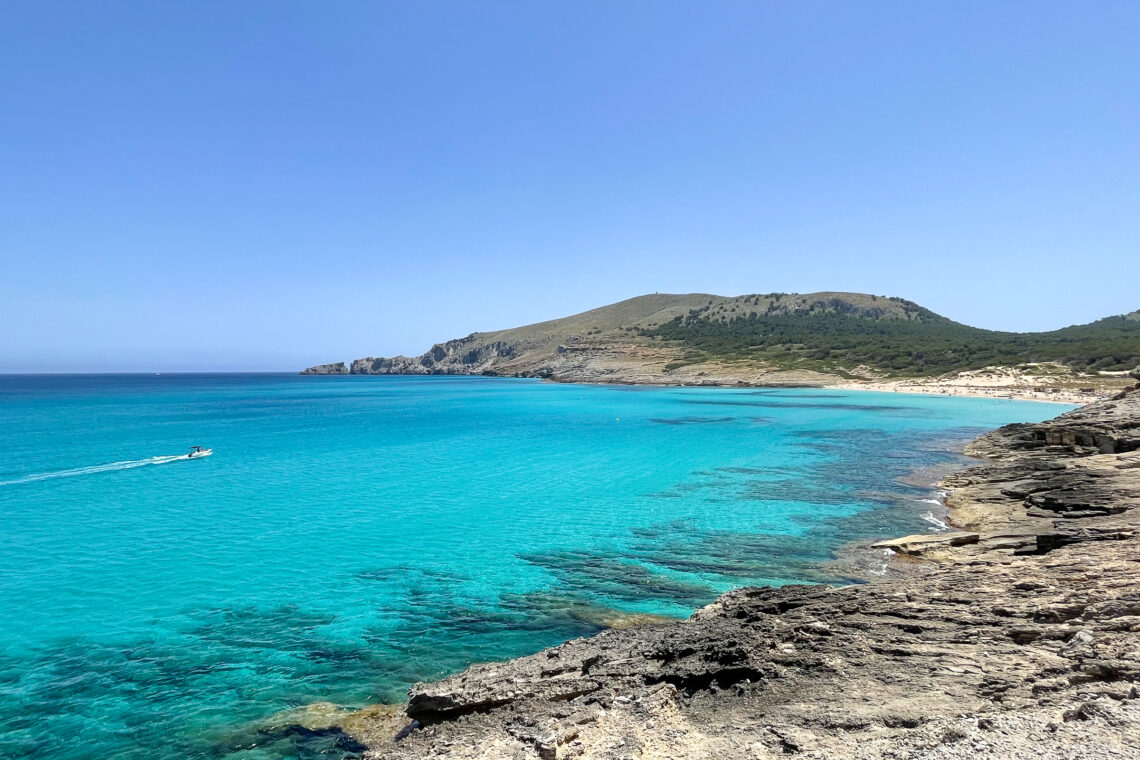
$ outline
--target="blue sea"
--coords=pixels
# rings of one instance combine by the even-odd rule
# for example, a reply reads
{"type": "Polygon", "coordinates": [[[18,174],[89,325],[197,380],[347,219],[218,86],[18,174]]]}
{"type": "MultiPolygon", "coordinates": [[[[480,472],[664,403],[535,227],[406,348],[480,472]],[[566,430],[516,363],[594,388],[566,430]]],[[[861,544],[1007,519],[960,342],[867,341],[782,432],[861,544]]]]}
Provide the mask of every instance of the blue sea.
{"type": "Polygon", "coordinates": [[[321,701],[350,706],[403,699],[410,683],[454,673],[470,663],[520,655],[644,615],[683,617],[729,588],[750,584],[845,581],[825,564],[851,540],[931,530],[932,472],[964,461],[954,451],[964,440],[1005,423],[1046,419],[1065,410],[1057,405],[1000,400],[794,389],[708,389],[563,385],[526,380],[459,377],[304,377],[289,375],[0,376],[0,758],[101,759],[355,757],[360,749],[341,737],[272,729],[265,720],[277,712],[321,701]],[[213,457],[175,459],[193,443],[214,448],[213,457]]]}

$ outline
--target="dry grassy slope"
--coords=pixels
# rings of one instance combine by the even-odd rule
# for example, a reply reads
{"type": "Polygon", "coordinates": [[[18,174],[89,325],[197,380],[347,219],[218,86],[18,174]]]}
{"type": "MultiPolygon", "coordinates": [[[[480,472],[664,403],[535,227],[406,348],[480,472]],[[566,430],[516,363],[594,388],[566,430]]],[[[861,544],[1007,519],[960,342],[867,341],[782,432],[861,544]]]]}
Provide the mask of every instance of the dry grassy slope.
{"type": "Polygon", "coordinates": [[[709,316],[716,318],[729,318],[773,309],[784,314],[811,309],[835,311],[837,303],[845,304],[864,315],[887,319],[913,319],[916,311],[933,314],[901,299],[842,292],[821,292],[809,294],[776,294],[727,297],[701,293],[687,294],[656,294],[640,296],[571,316],[526,326],[490,332],[473,333],[473,337],[480,342],[506,341],[526,348],[555,347],[570,337],[633,338],[638,329],[656,326],[686,314],[691,310],[709,307],[709,316]]]}
{"type": "MultiPolygon", "coordinates": [[[[698,310],[713,319],[724,320],[753,313],[772,314],[840,312],[880,320],[945,320],[913,303],[898,299],[854,293],[824,292],[811,294],[774,294],[727,297],[701,293],[645,295],[561,319],[505,330],[477,333],[432,347],[426,362],[428,372],[463,372],[550,377],[561,380],[631,382],[694,381],[753,382],[755,373],[769,370],[764,362],[756,361],[730,368],[701,364],[674,375],[668,368],[687,353],[681,345],[669,345],[642,335],[642,331],[698,310]],[[509,355],[500,355],[499,348],[507,346],[509,355]]],[[[423,362],[417,358],[412,365],[371,360],[355,363],[354,371],[390,372],[419,371],[423,362]]],[[[815,380],[819,378],[795,376],[786,380],[815,380]]]]}
{"type": "Polygon", "coordinates": [[[523,350],[546,349],[553,351],[572,337],[633,338],[637,328],[652,326],[666,322],[695,308],[737,300],[708,294],[651,294],[637,297],[567,317],[525,326],[490,332],[473,333],[472,337],[479,343],[505,341],[518,346],[523,350]]]}

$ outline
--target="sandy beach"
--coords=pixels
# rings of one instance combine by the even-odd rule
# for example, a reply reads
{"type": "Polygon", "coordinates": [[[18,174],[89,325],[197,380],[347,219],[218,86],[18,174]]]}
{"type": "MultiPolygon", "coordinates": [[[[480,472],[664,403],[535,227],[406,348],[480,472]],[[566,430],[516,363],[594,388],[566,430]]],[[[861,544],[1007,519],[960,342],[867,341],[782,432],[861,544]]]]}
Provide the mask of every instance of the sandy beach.
{"type": "Polygon", "coordinates": [[[1033,374],[1017,368],[995,367],[963,372],[951,377],[917,378],[890,380],[843,381],[826,384],[822,387],[843,390],[867,390],[871,391],[996,398],[1083,405],[1108,398],[1129,385],[1130,381],[1123,373],[1092,375],[1080,375],[1049,371],[1055,368],[1047,365],[1032,365],[1033,374]]]}
{"type": "Polygon", "coordinates": [[[996,387],[964,385],[930,381],[907,381],[861,382],[845,382],[825,385],[821,387],[837,390],[856,390],[934,395],[995,398],[1077,405],[1090,403],[1110,396],[1107,392],[1088,393],[1068,390],[1047,390],[1039,391],[1015,387],[996,387]]]}

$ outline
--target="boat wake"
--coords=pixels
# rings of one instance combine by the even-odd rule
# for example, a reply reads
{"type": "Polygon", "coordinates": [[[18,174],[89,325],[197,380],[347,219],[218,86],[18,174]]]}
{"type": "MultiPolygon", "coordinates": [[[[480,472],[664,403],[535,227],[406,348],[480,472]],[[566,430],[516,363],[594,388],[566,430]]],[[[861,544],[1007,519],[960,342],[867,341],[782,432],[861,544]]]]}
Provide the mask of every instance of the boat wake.
{"type": "Polygon", "coordinates": [[[176,461],[189,459],[188,455],[174,455],[170,456],[160,456],[144,459],[123,461],[50,472],[27,475],[13,480],[0,481],[0,486],[17,485],[51,479],[75,477],[169,463],[176,461]]]}

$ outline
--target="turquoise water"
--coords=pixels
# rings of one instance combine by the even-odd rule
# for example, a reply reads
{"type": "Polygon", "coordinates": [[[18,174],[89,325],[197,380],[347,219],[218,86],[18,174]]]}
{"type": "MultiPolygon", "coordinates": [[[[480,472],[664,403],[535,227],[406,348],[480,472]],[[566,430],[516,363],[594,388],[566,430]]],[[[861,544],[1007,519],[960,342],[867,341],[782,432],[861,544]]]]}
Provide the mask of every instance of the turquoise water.
{"type": "Polygon", "coordinates": [[[513,656],[595,631],[621,613],[687,614],[725,589],[748,584],[832,579],[822,567],[838,545],[855,538],[927,530],[930,491],[896,480],[914,469],[956,462],[953,443],[1007,422],[1042,420],[1063,411],[1056,404],[809,390],[643,388],[569,385],[481,378],[298,377],[284,375],[0,377],[0,756],[7,758],[263,758],[353,755],[359,748],[344,736],[266,730],[261,722],[274,712],[323,700],[349,705],[401,699],[410,683],[456,671],[471,662],[513,656]],[[194,443],[215,448],[212,458],[170,459],[194,443]]]}

